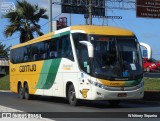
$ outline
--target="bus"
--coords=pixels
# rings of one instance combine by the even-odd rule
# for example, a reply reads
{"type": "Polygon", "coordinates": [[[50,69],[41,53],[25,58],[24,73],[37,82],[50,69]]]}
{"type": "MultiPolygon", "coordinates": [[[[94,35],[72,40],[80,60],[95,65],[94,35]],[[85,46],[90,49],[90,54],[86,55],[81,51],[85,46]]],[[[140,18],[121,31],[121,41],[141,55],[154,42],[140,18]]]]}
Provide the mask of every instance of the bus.
{"type": "Polygon", "coordinates": [[[59,97],[63,97],[67,99],[71,105],[76,105],[82,100],[105,100],[110,102],[110,104],[116,105],[120,103],[121,100],[130,99],[139,99],[143,98],[144,92],[143,69],[140,45],[134,33],[128,30],[116,27],[108,26],[84,25],[79,25],[75,26],[71,26],[39,37],[24,43],[16,45],[11,48],[10,63],[10,90],[18,94],[21,99],[30,99],[34,95],[50,96],[59,97]]]}

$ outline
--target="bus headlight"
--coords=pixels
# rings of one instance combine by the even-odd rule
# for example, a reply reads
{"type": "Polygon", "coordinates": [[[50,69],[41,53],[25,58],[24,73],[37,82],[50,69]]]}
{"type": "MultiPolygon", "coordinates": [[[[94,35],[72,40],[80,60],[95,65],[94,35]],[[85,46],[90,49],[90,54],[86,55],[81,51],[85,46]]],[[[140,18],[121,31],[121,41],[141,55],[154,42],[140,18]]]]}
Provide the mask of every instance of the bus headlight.
{"type": "Polygon", "coordinates": [[[89,80],[88,80],[90,84],[94,85],[95,86],[100,88],[105,89],[106,86],[102,84],[89,80]]]}

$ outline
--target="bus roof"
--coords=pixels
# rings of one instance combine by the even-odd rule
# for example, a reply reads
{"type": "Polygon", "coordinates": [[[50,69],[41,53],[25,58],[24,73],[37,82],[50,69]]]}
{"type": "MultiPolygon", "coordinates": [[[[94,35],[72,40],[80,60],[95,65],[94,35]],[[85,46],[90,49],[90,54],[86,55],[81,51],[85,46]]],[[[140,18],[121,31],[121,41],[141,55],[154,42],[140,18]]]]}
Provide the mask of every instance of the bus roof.
{"type": "Polygon", "coordinates": [[[54,32],[49,33],[39,37],[33,39],[24,43],[19,44],[12,47],[12,49],[15,48],[31,44],[42,41],[51,39],[52,37],[53,36],[57,34],[63,33],[68,31],[79,30],[83,31],[88,34],[106,35],[115,36],[134,36],[134,33],[126,29],[116,27],[108,26],[104,26],[88,25],[80,25],[76,26],[73,26],[58,30],[54,32]]]}
{"type": "Polygon", "coordinates": [[[88,34],[96,34],[105,35],[109,35],[113,36],[111,35],[116,36],[133,36],[134,34],[134,33],[126,29],[116,27],[110,26],[103,26],[89,25],[81,25],[79,26],[73,26],[72,25],[71,30],[82,30],[86,32],[88,34]]]}

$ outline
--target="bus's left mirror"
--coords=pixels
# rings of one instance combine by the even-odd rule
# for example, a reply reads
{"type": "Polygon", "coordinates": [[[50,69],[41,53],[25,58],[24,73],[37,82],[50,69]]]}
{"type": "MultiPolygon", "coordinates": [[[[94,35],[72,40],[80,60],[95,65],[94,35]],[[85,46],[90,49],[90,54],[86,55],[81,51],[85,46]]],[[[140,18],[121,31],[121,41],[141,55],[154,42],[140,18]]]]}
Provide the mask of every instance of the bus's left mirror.
{"type": "Polygon", "coordinates": [[[80,41],[80,44],[82,44],[86,46],[87,46],[88,52],[88,54],[89,58],[93,58],[94,54],[94,50],[93,46],[90,42],[86,41],[80,41]]]}

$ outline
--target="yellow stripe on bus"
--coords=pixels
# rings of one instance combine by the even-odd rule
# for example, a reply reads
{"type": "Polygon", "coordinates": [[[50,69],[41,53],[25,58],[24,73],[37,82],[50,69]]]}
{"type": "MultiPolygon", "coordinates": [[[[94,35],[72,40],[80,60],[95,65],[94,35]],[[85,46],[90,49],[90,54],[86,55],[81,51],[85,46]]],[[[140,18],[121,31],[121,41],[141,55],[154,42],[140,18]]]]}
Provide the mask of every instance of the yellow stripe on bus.
{"type": "Polygon", "coordinates": [[[108,80],[98,79],[103,85],[108,86],[117,87],[125,85],[125,81],[113,81],[113,82],[108,80]]]}
{"type": "Polygon", "coordinates": [[[128,30],[120,28],[108,26],[99,26],[85,25],[84,26],[82,25],[80,26],[73,26],[72,25],[71,30],[82,30],[86,32],[88,34],[92,34],[103,35],[118,36],[134,36],[134,33],[128,30]]]}

